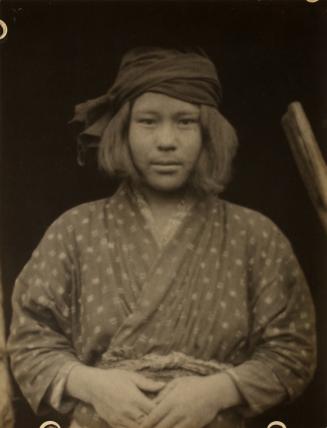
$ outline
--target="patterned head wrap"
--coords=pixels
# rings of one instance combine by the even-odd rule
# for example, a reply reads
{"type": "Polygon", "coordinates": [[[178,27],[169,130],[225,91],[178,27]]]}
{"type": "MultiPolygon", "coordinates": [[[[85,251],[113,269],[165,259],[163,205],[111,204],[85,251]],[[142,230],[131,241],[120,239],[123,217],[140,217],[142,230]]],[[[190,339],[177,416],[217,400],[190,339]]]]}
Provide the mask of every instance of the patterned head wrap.
{"type": "Polygon", "coordinates": [[[218,109],[222,95],[221,86],[214,65],[203,52],[184,52],[172,49],[152,48],[142,48],[131,49],[123,58],[115,82],[105,95],[85,102],[75,107],[75,115],[72,122],[81,122],[84,129],[78,138],[79,148],[79,163],[83,163],[80,157],[88,147],[97,145],[106,127],[111,119],[126,102],[135,99],[142,94],[149,91],[164,94],[191,103],[208,105],[218,109]]]}

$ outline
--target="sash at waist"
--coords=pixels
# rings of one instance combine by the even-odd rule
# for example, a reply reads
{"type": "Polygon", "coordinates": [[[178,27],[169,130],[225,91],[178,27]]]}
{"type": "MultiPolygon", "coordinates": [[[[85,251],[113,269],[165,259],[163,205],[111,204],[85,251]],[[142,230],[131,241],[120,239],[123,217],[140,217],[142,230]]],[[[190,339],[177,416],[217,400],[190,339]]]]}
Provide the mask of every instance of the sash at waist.
{"type": "Polygon", "coordinates": [[[166,355],[161,355],[153,353],[145,355],[137,359],[124,359],[106,354],[103,355],[100,361],[96,366],[100,368],[117,368],[132,371],[139,372],[151,378],[159,379],[165,379],[169,380],[172,378],[194,375],[204,376],[218,373],[232,367],[231,364],[220,363],[216,361],[212,360],[207,361],[195,358],[180,352],[173,352],[166,355]]]}

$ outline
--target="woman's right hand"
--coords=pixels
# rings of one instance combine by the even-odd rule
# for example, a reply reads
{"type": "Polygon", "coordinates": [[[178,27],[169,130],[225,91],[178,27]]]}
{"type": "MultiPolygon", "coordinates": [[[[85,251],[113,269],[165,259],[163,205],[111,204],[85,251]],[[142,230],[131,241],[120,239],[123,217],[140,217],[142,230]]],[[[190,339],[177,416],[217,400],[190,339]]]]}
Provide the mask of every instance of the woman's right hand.
{"type": "Polygon", "coordinates": [[[159,392],[165,385],[161,382],[154,381],[136,373],[118,369],[99,369],[81,365],[76,365],[71,371],[67,379],[66,390],[68,394],[92,405],[99,417],[103,419],[113,428],[130,428],[139,427],[144,416],[150,413],[155,406],[154,402],[146,396],[143,392],[159,392]]]}

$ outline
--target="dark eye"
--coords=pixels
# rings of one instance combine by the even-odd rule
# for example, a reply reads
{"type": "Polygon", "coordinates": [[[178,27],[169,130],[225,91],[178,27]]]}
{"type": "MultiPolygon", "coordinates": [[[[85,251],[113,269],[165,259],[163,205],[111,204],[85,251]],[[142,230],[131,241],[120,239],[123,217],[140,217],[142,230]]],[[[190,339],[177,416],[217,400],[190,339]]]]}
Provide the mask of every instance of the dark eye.
{"type": "Polygon", "coordinates": [[[150,126],[155,124],[155,119],[151,118],[141,118],[137,121],[140,123],[147,126],[150,126]]]}
{"type": "Polygon", "coordinates": [[[197,120],[193,118],[184,118],[179,120],[179,124],[182,126],[187,126],[192,125],[198,122],[197,121],[197,120]]]}

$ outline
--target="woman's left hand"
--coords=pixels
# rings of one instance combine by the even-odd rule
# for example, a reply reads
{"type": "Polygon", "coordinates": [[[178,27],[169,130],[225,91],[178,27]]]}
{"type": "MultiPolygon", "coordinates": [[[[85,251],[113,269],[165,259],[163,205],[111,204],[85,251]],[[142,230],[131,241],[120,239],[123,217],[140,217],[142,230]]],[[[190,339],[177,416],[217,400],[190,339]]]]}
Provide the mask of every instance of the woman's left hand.
{"type": "Polygon", "coordinates": [[[140,428],[201,428],[208,424],[212,421],[219,411],[223,409],[240,403],[241,399],[235,386],[228,375],[221,374],[203,377],[185,377],[173,380],[166,387],[155,400],[156,406],[144,420],[140,428]]]}

